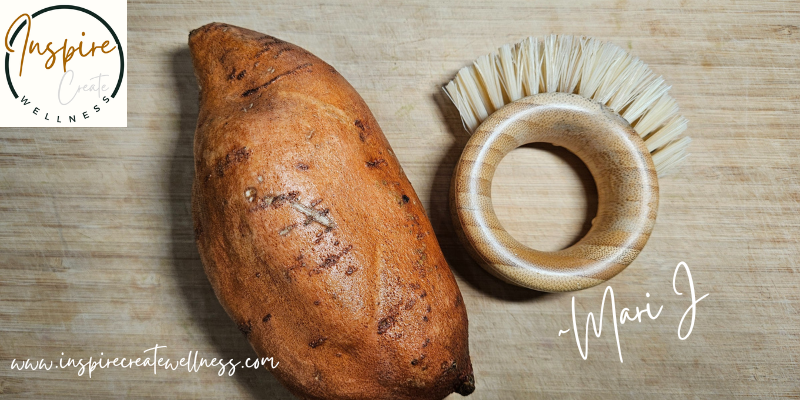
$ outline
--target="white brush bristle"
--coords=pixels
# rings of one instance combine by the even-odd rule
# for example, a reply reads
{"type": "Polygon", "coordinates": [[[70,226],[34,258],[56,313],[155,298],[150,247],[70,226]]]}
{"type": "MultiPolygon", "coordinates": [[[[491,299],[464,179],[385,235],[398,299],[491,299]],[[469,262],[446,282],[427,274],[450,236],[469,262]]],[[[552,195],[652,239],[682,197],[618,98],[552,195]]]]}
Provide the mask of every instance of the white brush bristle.
{"type": "Polygon", "coordinates": [[[590,38],[555,35],[551,35],[541,40],[531,37],[515,45],[503,45],[497,52],[480,57],[470,66],[462,68],[455,77],[444,89],[459,111],[466,129],[472,133],[482,121],[502,106],[526,96],[546,92],[561,92],[577,94],[604,104],[627,120],[643,139],[652,156],[659,177],[669,173],[686,158],[688,145],[692,140],[688,137],[677,138],[686,130],[688,121],[680,115],[676,101],[667,94],[669,88],[662,77],[657,77],[645,63],[613,44],[590,38]]]}

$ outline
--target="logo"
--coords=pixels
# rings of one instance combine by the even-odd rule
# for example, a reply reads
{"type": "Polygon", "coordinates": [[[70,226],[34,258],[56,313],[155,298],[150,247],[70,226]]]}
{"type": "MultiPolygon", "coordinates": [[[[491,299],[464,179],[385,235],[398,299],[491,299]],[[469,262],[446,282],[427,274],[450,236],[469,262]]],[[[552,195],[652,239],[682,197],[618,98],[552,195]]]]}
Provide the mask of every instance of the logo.
{"type": "Polygon", "coordinates": [[[0,127],[127,127],[127,6],[125,0],[81,1],[77,4],[54,4],[50,1],[35,0],[22,2],[9,2],[0,18],[0,32],[5,31],[2,53],[3,76],[0,80],[0,127]]]}

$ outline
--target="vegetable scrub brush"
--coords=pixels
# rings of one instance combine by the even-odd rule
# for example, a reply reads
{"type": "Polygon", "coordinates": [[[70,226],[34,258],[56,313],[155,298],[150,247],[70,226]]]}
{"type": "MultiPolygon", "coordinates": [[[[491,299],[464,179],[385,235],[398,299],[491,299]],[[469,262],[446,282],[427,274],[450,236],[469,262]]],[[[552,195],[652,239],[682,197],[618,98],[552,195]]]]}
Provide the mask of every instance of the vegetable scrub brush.
{"type": "Polygon", "coordinates": [[[552,35],[543,39],[529,38],[515,45],[504,45],[494,53],[480,57],[470,66],[462,68],[444,89],[458,109],[466,129],[472,134],[455,169],[450,191],[451,213],[459,237],[474,259],[493,275],[510,283],[540,291],[559,292],[584,289],[607,281],[629,265],[645,245],[655,223],[658,205],[658,178],[671,172],[686,158],[690,137],[678,137],[686,130],[687,120],[680,115],[676,101],[666,93],[671,88],[645,64],[616,45],[590,38],[552,35]],[[564,147],[579,157],[591,172],[598,190],[598,211],[586,236],[569,248],[553,252],[542,252],[525,247],[503,229],[492,207],[491,184],[495,169],[504,156],[517,147],[533,142],[545,142],[564,147]]]}

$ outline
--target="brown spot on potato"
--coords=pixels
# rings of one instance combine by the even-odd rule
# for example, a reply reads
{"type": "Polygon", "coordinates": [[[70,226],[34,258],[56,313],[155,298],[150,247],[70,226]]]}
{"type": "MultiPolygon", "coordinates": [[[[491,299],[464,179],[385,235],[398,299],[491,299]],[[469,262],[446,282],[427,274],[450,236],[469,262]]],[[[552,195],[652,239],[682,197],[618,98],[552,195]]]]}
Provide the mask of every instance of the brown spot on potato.
{"type": "Polygon", "coordinates": [[[334,265],[339,261],[341,257],[349,253],[352,248],[352,245],[349,245],[338,253],[326,256],[322,263],[319,264],[317,268],[309,272],[309,274],[313,273],[317,274],[323,272],[321,271],[329,268],[334,265]]]}
{"type": "Polygon", "coordinates": [[[218,177],[223,177],[226,170],[233,166],[248,160],[251,154],[251,152],[246,146],[241,148],[233,150],[217,161],[215,169],[218,177]]]}
{"type": "Polygon", "coordinates": [[[242,334],[248,337],[252,330],[252,324],[250,320],[238,324],[238,328],[242,334]]]}
{"type": "Polygon", "coordinates": [[[292,49],[292,48],[287,46],[287,47],[280,48],[273,57],[273,59],[277,59],[282,53],[293,50],[292,49]]]}
{"type": "Polygon", "coordinates": [[[404,308],[406,309],[404,310],[410,310],[415,305],[416,301],[417,300],[413,298],[408,300],[404,308]]]}
{"type": "Polygon", "coordinates": [[[335,255],[330,255],[320,264],[320,268],[327,268],[331,266],[336,264],[341,256],[340,254],[333,254],[335,255]]]}
{"type": "Polygon", "coordinates": [[[410,199],[407,195],[403,194],[402,197],[402,201],[407,204],[410,200],[410,199]]]}
{"type": "Polygon", "coordinates": [[[309,165],[301,162],[300,162],[296,164],[296,168],[300,170],[305,171],[309,169],[309,165]]]}
{"type": "Polygon", "coordinates": [[[373,169],[378,168],[382,164],[386,165],[387,164],[385,160],[381,158],[382,159],[375,159],[371,161],[367,161],[366,164],[367,167],[373,169]]]}
{"type": "Polygon", "coordinates": [[[265,323],[270,321],[271,317],[272,317],[271,314],[268,314],[262,318],[262,322],[266,322],[265,323]]]}
{"type": "Polygon", "coordinates": [[[455,360],[451,360],[453,361],[446,361],[442,362],[441,367],[441,369],[447,371],[448,373],[453,371],[457,368],[457,364],[455,360]]]}
{"type": "Polygon", "coordinates": [[[363,142],[365,142],[366,136],[366,127],[364,123],[359,119],[354,120],[354,125],[359,128],[359,139],[363,142]]]}
{"type": "Polygon", "coordinates": [[[378,334],[383,334],[387,332],[393,325],[395,321],[393,317],[389,316],[382,319],[378,322],[378,334]]]}
{"type": "Polygon", "coordinates": [[[276,208],[287,202],[292,202],[298,197],[299,193],[298,191],[292,191],[285,194],[280,194],[276,196],[271,200],[271,204],[273,208],[276,208]]]}
{"type": "Polygon", "coordinates": [[[327,337],[320,337],[310,342],[309,345],[311,348],[315,348],[323,344],[327,339],[327,337]]]}

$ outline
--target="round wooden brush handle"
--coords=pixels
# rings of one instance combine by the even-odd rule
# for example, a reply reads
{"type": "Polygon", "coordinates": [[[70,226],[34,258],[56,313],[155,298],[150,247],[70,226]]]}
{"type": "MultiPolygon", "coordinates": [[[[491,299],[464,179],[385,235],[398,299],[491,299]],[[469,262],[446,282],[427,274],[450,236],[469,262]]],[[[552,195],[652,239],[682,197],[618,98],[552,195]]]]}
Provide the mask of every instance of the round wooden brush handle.
{"type": "Polygon", "coordinates": [[[624,119],[606,107],[578,95],[559,93],[545,93],[527,97],[506,105],[488,117],[478,128],[467,144],[456,167],[450,192],[452,217],[460,238],[475,259],[492,274],[510,283],[540,291],[559,292],[578,290],[594,286],[610,279],[631,263],[645,245],[655,223],[658,205],[658,187],[656,171],[650,155],[641,138],[624,119]],[[491,193],[493,175],[502,158],[513,149],[531,142],[545,142],[564,147],[574,153],[587,165],[595,180],[599,197],[597,214],[587,235],[571,247],[556,252],[546,252],[530,249],[513,238],[501,225],[493,209],[491,193]]]}

